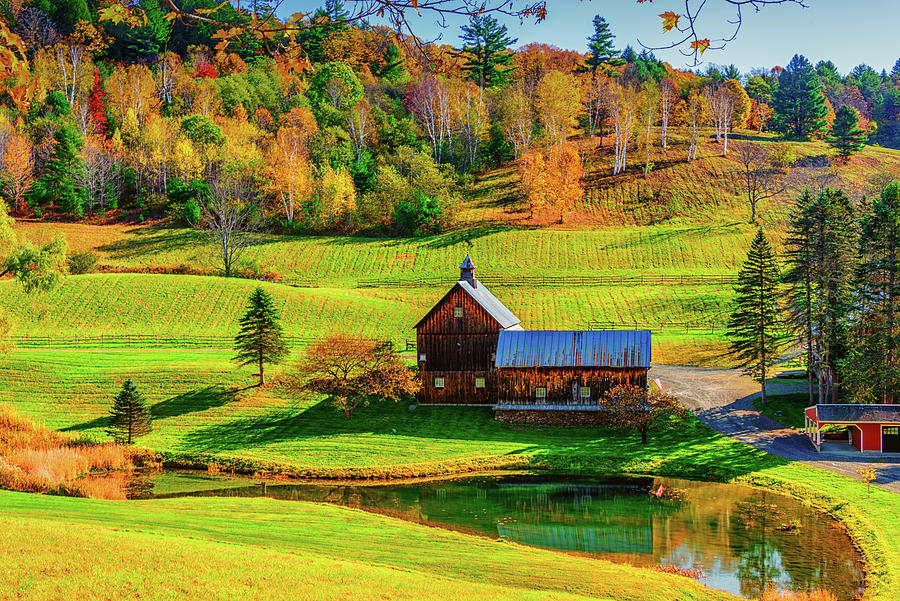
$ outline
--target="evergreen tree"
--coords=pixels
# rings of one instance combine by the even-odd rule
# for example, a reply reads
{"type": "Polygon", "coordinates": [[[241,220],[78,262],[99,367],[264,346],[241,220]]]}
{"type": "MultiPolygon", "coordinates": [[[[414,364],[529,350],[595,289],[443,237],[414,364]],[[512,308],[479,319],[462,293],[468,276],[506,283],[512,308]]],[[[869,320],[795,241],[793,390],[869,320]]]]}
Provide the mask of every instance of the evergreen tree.
{"type": "Polygon", "coordinates": [[[892,77],[900,77],[900,59],[898,59],[895,63],[892,69],[891,74],[892,77]]]}
{"type": "Polygon", "coordinates": [[[775,128],[786,136],[806,139],[825,128],[827,124],[825,117],[828,111],[818,75],[809,61],[801,55],[795,55],[779,77],[773,100],[773,108],[775,112],[775,128]]]}
{"type": "Polygon", "coordinates": [[[289,353],[272,297],[264,289],[257,287],[250,296],[247,311],[240,321],[240,331],[235,340],[236,355],[233,359],[241,365],[258,364],[259,370],[260,386],[265,386],[264,363],[279,364],[289,353]]]}
{"type": "Polygon", "coordinates": [[[838,156],[845,158],[849,157],[852,153],[863,149],[867,140],[867,133],[858,127],[859,114],[855,109],[847,105],[843,105],[837,111],[831,134],[828,139],[828,143],[838,151],[838,156]]]}
{"type": "Polygon", "coordinates": [[[588,52],[589,56],[585,62],[588,68],[591,72],[595,72],[598,67],[605,63],[608,63],[617,56],[617,52],[614,47],[613,42],[614,37],[610,30],[608,23],[603,17],[596,15],[593,20],[594,29],[594,33],[587,38],[588,44],[588,52]]]}
{"type": "Polygon", "coordinates": [[[780,278],[779,266],[771,246],[760,229],[751,244],[747,257],[738,274],[734,307],[728,322],[728,333],[731,340],[731,352],[737,358],[745,373],[761,384],[762,403],[766,404],[766,377],[768,370],[777,360],[779,351],[785,343],[781,313],[778,300],[778,289],[780,278]]]}
{"type": "Polygon", "coordinates": [[[517,42],[517,38],[510,38],[506,26],[498,23],[496,19],[486,14],[479,14],[472,17],[469,24],[462,26],[461,38],[464,44],[459,54],[467,56],[463,68],[480,87],[503,87],[509,82],[511,74],[515,67],[511,66],[514,54],[507,49],[517,42]]]}
{"type": "Polygon", "coordinates": [[[802,196],[796,207],[787,244],[788,273],[786,278],[791,286],[790,300],[794,326],[802,340],[806,343],[810,370],[815,372],[818,379],[820,403],[830,393],[833,400],[837,401],[837,388],[834,384],[846,350],[846,320],[850,307],[850,295],[855,261],[856,233],[853,207],[847,195],[841,191],[826,189],[812,200],[808,194],[802,196]]]}
{"type": "Polygon", "coordinates": [[[80,154],[83,144],[80,134],[71,126],[63,125],[53,134],[54,144],[52,153],[44,167],[44,174],[34,185],[28,195],[30,204],[51,203],[58,200],[61,210],[82,217],[84,198],[81,190],[76,187],[77,176],[84,167],[80,154]]]}
{"type": "Polygon", "coordinates": [[[109,427],[106,432],[117,441],[132,444],[134,438],[146,435],[152,431],[149,410],[143,397],[135,386],[133,379],[129,378],[123,385],[121,390],[114,399],[109,427]]]}
{"type": "Polygon", "coordinates": [[[900,336],[897,322],[900,299],[900,183],[891,183],[860,218],[859,263],[856,272],[856,296],[854,306],[854,327],[851,333],[853,344],[849,345],[848,357],[845,363],[845,378],[853,400],[864,402],[893,402],[900,391],[900,362],[898,358],[898,344],[900,336]]]}

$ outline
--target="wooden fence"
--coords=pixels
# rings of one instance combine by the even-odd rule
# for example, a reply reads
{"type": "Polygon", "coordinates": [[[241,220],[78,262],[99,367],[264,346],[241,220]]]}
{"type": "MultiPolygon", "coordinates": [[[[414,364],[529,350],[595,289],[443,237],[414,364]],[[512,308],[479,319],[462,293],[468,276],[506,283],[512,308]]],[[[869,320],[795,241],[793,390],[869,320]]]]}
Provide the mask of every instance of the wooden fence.
{"type": "MultiPolygon", "coordinates": [[[[16,347],[26,349],[56,349],[127,348],[142,349],[165,348],[192,349],[232,349],[234,345],[234,336],[185,334],[181,335],[159,334],[142,334],[125,333],[121,334],[103,334],[91,336],[75,335],[65,336],[50,334],[10,336],[9,340],[16,347]]],[[[395,353],[415,351],[415,340],[384,340],[382,344],[395,353]]],[[[302,349],[319,339],[314,337],[284,336],[288,346],[294,349],[302,349]]]]}
{"type": "MultiPolygon", "coordinates": [[[[736,276],[729,274],[666,275],[654,274],[612,275],[587,275],[564,276],[515,276],[491,275],[479,276],[478,280],[486,285],[498,287],[553,287],[557,288],[644,285],[733,285],[736,281],[736,276]]],[[[448,287],[454,283],[451,279],[441,277],[421,278],[387,278],[358,280],[357,288],[389,287],[396,288],[435,287],[448,287]]],[[[289,279],[283,282],[294,285],[289,279]]]]}
{"type": "Polygon", "coordinates": [[[727,328],[726,323],[714,322],[677,322],[659,323],[623,322],[589,321],[587,324],[587,330],[648,330],[652,332],[659,331],[678,331],[688,333],[693,332],[704,333],[719,333],[724,332],[727,328]]]}

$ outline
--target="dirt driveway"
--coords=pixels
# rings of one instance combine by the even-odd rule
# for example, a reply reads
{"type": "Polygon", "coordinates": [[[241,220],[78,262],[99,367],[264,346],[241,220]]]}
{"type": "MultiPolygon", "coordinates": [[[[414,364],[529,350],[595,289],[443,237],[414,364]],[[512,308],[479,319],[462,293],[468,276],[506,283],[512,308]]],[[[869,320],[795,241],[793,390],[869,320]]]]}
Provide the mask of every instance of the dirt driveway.
{"type": "MultiPolygon", "coordinates": [[[[872,465],[877,468],[878,478],[875,483],[887,489],[900,493],[900,459],[862,457],[856,459],[845,456],[816,452],[804,435],[788,429],[760,414],[753,407],[751,399],[759,393],[758,385],[737,370],[722,368],[709,368],[653,364],[650,371],[650,378],[659,378],[666,390],[676,396],[704,422],[717,431],[747,444],[779,456],[857,478],[856,472],[860,465],[872,465]]],[[[806,391],[806,381],[799,380],[774,383],[768,387],[769,394],[806,391]]]]}

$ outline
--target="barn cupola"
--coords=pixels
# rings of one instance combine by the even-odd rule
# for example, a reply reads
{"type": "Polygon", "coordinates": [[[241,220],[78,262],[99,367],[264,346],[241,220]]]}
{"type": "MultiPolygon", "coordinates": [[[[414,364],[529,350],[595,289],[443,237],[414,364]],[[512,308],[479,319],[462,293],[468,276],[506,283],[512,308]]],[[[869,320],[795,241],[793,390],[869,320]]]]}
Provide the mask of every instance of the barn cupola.
{"type": "Polygon", "coordinates": [[[461,273],[460,274],[460,281],[464,281],[471,285],[473,288],[477,288],[477,281],[475,278],[474,272],[476,268],[469,255],[467,254],[463,262],[460,266],[461,273]]]}

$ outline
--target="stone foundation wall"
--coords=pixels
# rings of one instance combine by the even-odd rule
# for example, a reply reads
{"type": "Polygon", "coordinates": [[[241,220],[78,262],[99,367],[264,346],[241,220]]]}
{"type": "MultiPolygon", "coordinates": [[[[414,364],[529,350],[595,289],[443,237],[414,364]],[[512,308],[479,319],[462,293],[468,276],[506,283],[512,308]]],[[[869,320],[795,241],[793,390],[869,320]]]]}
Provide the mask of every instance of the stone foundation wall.
{"type": "Polygon", "coordinates": [[[610,423],[609,413],[605,411],[563,410],[495,410],[495,419],[502,422],[524,424],[558,426],[605,425],[610,423]]]}

